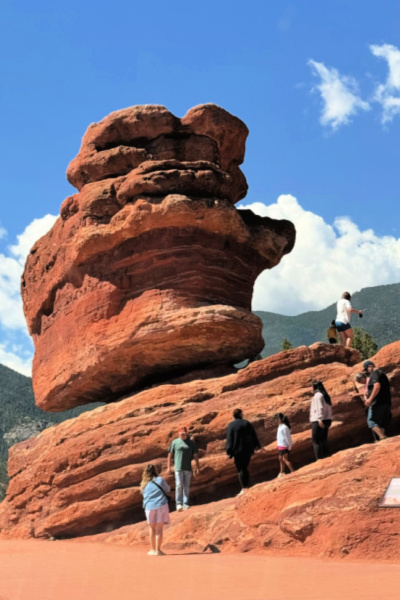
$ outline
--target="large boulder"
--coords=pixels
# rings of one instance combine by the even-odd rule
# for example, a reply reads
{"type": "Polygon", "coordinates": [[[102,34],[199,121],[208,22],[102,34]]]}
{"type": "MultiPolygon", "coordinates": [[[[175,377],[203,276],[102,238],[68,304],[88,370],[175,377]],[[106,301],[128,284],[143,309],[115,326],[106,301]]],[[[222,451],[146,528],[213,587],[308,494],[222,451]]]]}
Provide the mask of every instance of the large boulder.
{"type": "Polygon", "coordinates": [[[294,246],[295,228],[289,221],[258,217],[248,210],[237,210],[234,204],[246,195],[247,185],[239,166],[243,160],[247,130],[243,122],[213,104],[194,107],[180,120],[162,106],[138,106],[119,111],[90,126],[83,139],[80,151],[68,168],[68,179],[80,191],[63,202],[59,218],[50,232],[35,244],[28,257],[22,281],[22,293],[27,324],[34,341],[33,384],[36,402],[45,411],[58,411],[95,401],[110,402],[134,391],[201,369],[211,374],[226,372],[236,363],[258,354],[263,347],[262,322],[250,312],[254,281],[264,269],[274,267],[294,246]]]}
{"type": "MultiPolygon", "coordinates": [[[[400,452],[400,438],[397,436],[376,444],[365,445],[340,451],[328,459],[307,465],[289,476],[255,485],[242,496],[192,507],[190,511],[172,514],[171,525],[165,528],[164,548],[167,552],[200,552],[208,550],[224,552],[254,552],[272,555],[309,556],[321,558],[341,558],[395,561],[400,554],[400,522],[397,508],[381,508],[379,504],[391,478],[399,476],[397,456],[400,452]]],[[[87,539],[119,545],[134,545],[146,543],[148,538],[148,525],[142,522],[87,539]]]]}
{"type": "MultiPolygon", "coordinates": [[[[165,476],[167,449],[179,425],[186,425],[198,445],[202,469],[199,477],[193,480],[192,499],[195,504],[206,503],[235,494],[238,490],[237,474],[234,466],[225,453],[225,432],[234,408],[241,407],[246,417],[253,422],[265,451],[257,454],[252,458],[251,473],[253,482],[269,480],[276,477],[278,470],[274,414],[279,411],[286,412],[292,424],[294,441],[293,462],[297,469],[314,461],[308,419],[313,379],[322,379],[333,398],[334,421],[329,436],[331,448],[334,452],[372,440],[360,398],[354,395],[353,376],[360,368],[358,351],[320,343],[312,346],[289,350],[253,363],[237,373],[223,377],[160,386],[95,409],[44,431],[36,437],[12,447],[10,451],[9,466],[10,482],[5,500],[0,507],[0,527],[3,533],[14,536],[55,537],[75,537],[116,528],[127,522],[143,520],[142,501],[139,486],[144,467],[150,462],[156,463],[165,476]]],[[[381,350],[375,358],[376,364],[384,367],[394,384],[393,432],[399,433],[400,411],[398,393],[400,378],[400,343],[394,343],[381,350]]],[[[296,481],[307,486],[309,482],[298,475],[296,481]]],[[[274,490],[272,483],[265,493],[274,490]]],[[[326,494],[321,486],[321,496],[326,494]]],[[[266,505],[273,501],[266,498],[266,505]]]]}

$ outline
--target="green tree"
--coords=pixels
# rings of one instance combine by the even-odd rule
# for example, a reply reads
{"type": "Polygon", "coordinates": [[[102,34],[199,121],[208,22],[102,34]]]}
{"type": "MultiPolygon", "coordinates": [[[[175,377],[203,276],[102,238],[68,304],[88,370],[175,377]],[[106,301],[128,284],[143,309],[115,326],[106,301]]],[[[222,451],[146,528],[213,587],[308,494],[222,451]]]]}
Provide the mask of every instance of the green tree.
{"type": "Polygon", "coordinates": [[[293,348],[293,345],[286,339],[288,338],[283,338],[282,345],[282,349],[283,351],[288,350],[293,348]]]}
{"type": "Polygon", "coordinates": [[[366,360],[376,354],[378,347],[377,343],[373,339],[371,335],[362,327],[353,327],[353,338],[352,347],[359,350],[362,360],[366,360]]]}

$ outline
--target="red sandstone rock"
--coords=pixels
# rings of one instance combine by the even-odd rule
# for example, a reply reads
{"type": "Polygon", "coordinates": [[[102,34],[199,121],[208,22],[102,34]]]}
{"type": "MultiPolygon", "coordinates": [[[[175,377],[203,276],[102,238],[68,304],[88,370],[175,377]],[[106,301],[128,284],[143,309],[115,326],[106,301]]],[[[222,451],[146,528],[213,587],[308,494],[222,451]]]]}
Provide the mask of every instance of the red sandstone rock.
{"type": "MultiPolygon", "coordinates": [[[[304,467],[291,475],[256,485],[242,496],[193,507],[185,513],[173,513],[170,526],[165,528],[164,547],[165,552],[189,551],[201,552],[211,547],[223,552],[261,552],[272,555],[310,556],[322,558],[344,558],[395,561],[400,551],[400,524],[397,508],[379,508],[379,503],[391,478],[399,475],[397,457],[400,451],[400,438],[396,437],[377,444],[364,445],[339,452],[330,458],[304,467]]],[[[94,538],[116,545],[133,545],[147,542],[148,528],[144,521],[94,538]]]]}
{"type": "Polygon", "coordinates": [[[261,321],[251,313],[251,298],[255,279],[264,269],[273,267],[293,248],[295,232],[291,222],[258,217],[248,210],[237,210],[233,204],[245,196],[247,185],[239,166],[243,160],[247,128],[240,120],[212,104],[193,108],[180,120],[161,106],[138,106],[115,112],[89,128],[83,139],[79,155],[69,164],[68,179],[81,191],[65,200],[61,207],[60,217],[50,232],[35,244],[27,260],[22,286],[25,315],[35,344],[33,383],[36,402],[43,410],[58,411],[97,400],[108,402],[152,384],[189,374],[194,370],[225,371],[242,360],[260,352],[263,346],[261,321]]]}
{"type": "MultiPolygon", "coordinates": [[[[254,424],[265,451],[253,456],[251,468],[253,482],[276,478],[278,467],[273,416],[278,411],[286,412],[292,423],[295,443],[292,459],[296,470],[313,461],[308,418],[312,379],[322,379],[333,398],[334,421],[330,433],[330,442],[333,452],[363,443],[370,439],[361,402],[355,398],[352,377],[360,369],[358,352],[338,346],[316,344],[310,348],[300,347],[254,363],[237,373],[214,379],[199,380],[173,385],[163,385],[96,409],[46,430],[36,437],[11,448],[9,462],[10,482],[6,498],[0,508],[0,527],[3,534],[16,537],[33,536],[78,536],[116,527],[127,521],[143,520],[139,484],[143,468],[150,460],[165,469],[167,448],[179,425],[186,424],[199,447],[202,467],[201,475],[192,482],[193,503],[206,503],[238,492],[237,475],[233,464],[225,455],[225,432],[234,408],[239,406],[254,424]]],[[[255,507],[236,514],[235,506],[224,500],[232,508],[219,516],[218,507],[200,509],[197,530],[189,520],[185,526],[195,532],[210,523],[201,540],[216,543],[217,532],[223,531],[223,523],[231,528],[225,547],[237,550],[260,548],[276,529],[277,507],[282,506],[283,531],[276,546],[271,540],[271,548],[292,548],[302,537],[319,536],[318,519],[312,511],[301,520],[299,513],[288,508],[298,499],[304,507],[313,494],[318,497],[321,515],[330,505],[331,492],[325,486],[320,467],[309,466],[295,475],[293,479],[297,486],[295,496],[290,493],[289,478],[282,483],[271,482],[255,488],[249,495],[255,507]],[[250,516],[260,513],[264,496],[266,508],[260,523],[251,521],[250,516]],[[268,497],[277,490],[282,490],[281,502],[268,497]],[[307,516],[312,517],[313,534],[306,533],[311,526],[307,516]],[[213,515],[215,509],[215,536],[213,515]]],[[[390,375],[394,387],[393,432],[400,432],[399,384],[400,380],[400,342],[384,347],[373,360],[390,375]]],[[[358,472],[353,459],[341,461],[340,454],[331,459],[332,494],[338,494],[347,470],[369,488],[374,469],[369,459],[360,461],[358,472]],[[334,478],[335,464],[343,475],[334,478]]],[[[342,519],[345,510],[335,508],[330,515],[332,532],[336,521],[342,519]]],[[[376,449],[364,448],[346,456],[367,456],[376,449]]],[[[182,542],[182,530],[178,529],[169,539],[174,543],[182,542]]],[[[378,485],[395,469],[393,458],[378,485]]],[[[359,495],[364,488],[361,482],[357,487],[359,495]]],[[[394,451],[398,441],[389,441],[394,451]]],[[[357,514],[357,499],[352,510],[357,514]]]]}

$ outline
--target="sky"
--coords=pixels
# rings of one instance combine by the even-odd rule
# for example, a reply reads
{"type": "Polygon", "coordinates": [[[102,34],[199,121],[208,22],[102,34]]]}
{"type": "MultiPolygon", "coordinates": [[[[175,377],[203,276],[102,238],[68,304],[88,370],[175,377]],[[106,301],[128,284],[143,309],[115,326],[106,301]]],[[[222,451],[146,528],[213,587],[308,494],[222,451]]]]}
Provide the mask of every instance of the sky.
{"type": "Polygon", "coordinates": [[[250,129],[243,168],[250,190],[241,204],[262,215],[291,219],[297,228],[296,248],[275,269],[262,273],[255,286],[253,308],[291,315],[323,308],[337,300],[345,289],[354,292],[370,286],[400,281],[400,224],[398,219],[400,184],[398,149],[400,134],[400,3],[390,0],[305,0],[301,2],[204,0],[200,3],[151,1],[147,2],[72,0],[68,2],[3,0],[0,12],[0,183],[0,363],[30,375],[33,348],[25,325],[18,285],[28,250],[53,225],[63,200],[75,191],[65,178],[66,167],[78,152],[82,136],[90,123],[100,120],[110,112],[136,104],[162,104],[179,117],[196,105],[213,101],[243,120],[250,129]]]}

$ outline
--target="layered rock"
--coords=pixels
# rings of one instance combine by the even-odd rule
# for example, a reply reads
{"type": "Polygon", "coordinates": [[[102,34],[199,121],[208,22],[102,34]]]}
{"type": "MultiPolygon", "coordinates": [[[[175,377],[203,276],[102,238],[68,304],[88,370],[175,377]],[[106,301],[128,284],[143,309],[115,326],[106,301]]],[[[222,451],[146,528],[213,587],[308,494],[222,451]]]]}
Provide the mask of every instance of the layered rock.
{"type": "Polygon", "coordinates": [[[45,410],[62,410],[93,401],[112,401],[135,390],[201,369],[209,374],[225,372],[234,364],[262,351],[261,321],[251,313],[251,300],[254,281],[261,271],[276,265],[293,247],[296,232],[290,222],[258,217],[248,210],[237,210],[234,204],[246,195],[247,185],[239,166],[243,160],[247,128],[240,120],[212,104],[193,108],[180,120],[161,106],[139,106],[116,112],[88,128],[78,155],[69,166],[68,179],[80,191],[63,202],[59,218],[52,230],[33,247],[27,261],[22,284],[25,315],[34,341],[33,385],[37,404],[45,410]]]}
{"type": "MultiPolygon", "coordinates": [[[[192,499],[195,504],[206,503],[235,494],[238,490],[236,469],[225,453],[225,432],[234,408],[241,407],[246,417],[253,422],[265,451],[254,456],[251,467],[253,482],[275,478],[279,469],[275,442],[276,428],[273,417],[276,412],[284,411],[292,421],[294,441],[293,462],[296,469],[314,461],[308,419],[312,379],[322,379],[333,398],[334,421],[330,433],[330,444],[334,452],[372,440],[366,424],[364,409],[359,398],[354,395],[353,376],[360,368],[358,351],[318,343],[310,348],[302,347],[281,353],[254,363],[235,374],[213,379],[192,381],[174,385],[164,385],[138,393],[117,403],[100,407],[42,432],[38,436],[11,448],[9,463],[10,482],[6,498],[0,509],[0,526],[3,533],[14,536],[73,537],[117,527],[126,522],[143,520],[139,484],[144,466],[150,462],[156,463],[165,474],[167,448],[179,425],[186,424],[199,447],[202,472],[192,483],[192,499]]],[[[393,432],[400,432],[400,411],[398,393],[400,378],[400,342],[383,348],[374,359],[377,365],[384,367],[394,385],[393,432]]],[[[296,496],[288,496],[286,504],[296,503],[296,496]]],[[[308,478],[302,479],[299,472],[298,481],[308,487],[308,478]]],[[[364,463],[360,463],[360,473],[354,476],[363,478],[364,463]]],[[[265,490],[275,493],[274,483],[265,490]]],[[[266,507],[274,501],[265,496],[266,507]]],[[[269,524],[268,509],[263,516],[269,524]]],[[[320,495],[326,495],[322,487],[320,495]]]]}
{"type": "MultiPolygon", "coordinates": [[[[172,514],[171,525],[165,528],[164,549],[167,553],[215,551],[228,552],[252,552],[272,555],[309,556],[321,558],[341,558],[394,561],[400,552],[400,522],[398,518],[398,508],[380,508],[379,503],[392,477],[398,477],[398,457],[400,450],[399,436],[376,444],[365,445],[341,451],[330,458],[304,467],[290,476],[256,485],[242,496],[193,507],[188,512],[172,514]]],[[[141,523],[88,539],[119,545],[133,545],[147,543],[148,529],[146,522],[141,523]]]]}

